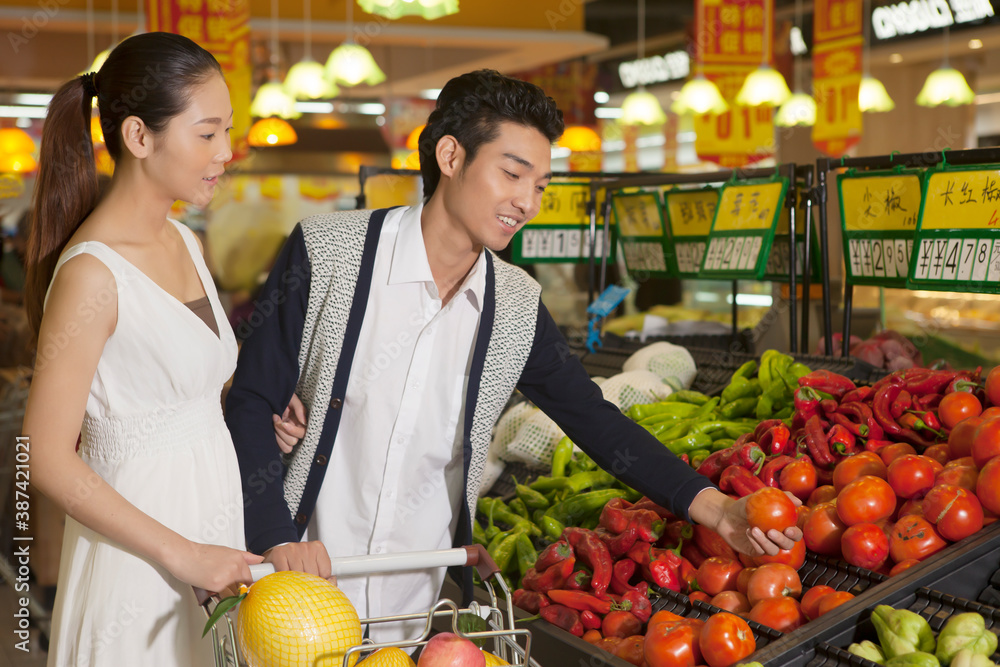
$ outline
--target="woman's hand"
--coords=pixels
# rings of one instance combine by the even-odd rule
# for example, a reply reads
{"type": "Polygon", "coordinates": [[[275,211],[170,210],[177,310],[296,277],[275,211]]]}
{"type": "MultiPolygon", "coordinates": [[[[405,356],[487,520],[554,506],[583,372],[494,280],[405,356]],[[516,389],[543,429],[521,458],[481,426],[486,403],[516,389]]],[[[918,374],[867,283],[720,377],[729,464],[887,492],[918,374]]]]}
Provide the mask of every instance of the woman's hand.
{"type": "MultiPolygon", "coordinates": [[[[779,551],[793,548],[795,543],[802,539],[802,531],[797,527],[791,527],[782,532],[772,529],[766,534],[758,528],[751,528],[747,519],[746,510],[747,496],[736,501],[716,489],[712,488],[701,492],[696,497],[689,510],[691,519],[714,530],[731,546],[738,551],[752,556],[761,554],[776,555],[779,551]]],[[[801,500],[788,494],[796,506],[801,505],[801,500]]]]}
{"type": "Polygon", "coordinates": [[[171,575],[183,582],[223,596],[235,595],[240,583],[250,585],[253,579],[248,565],[264,562],[263,557],[251,553],[230,548],[187,541],[185,545],[164,562],[171,575]]]}
{"type": "Polygon", "coordinates": [[[277,444],[283,453],[288,454],[305,434],[307,425],[305,407],[297,395],[293,394],[288,405],[280,417],[276,413],[272,416],[277,444]]]}

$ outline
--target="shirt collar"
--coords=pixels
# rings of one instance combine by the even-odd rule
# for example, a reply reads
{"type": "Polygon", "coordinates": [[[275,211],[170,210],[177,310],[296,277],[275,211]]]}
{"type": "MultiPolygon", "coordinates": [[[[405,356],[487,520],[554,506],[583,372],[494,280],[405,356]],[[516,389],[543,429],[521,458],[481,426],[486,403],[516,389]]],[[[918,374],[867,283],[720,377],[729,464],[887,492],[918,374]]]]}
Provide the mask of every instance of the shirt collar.
{"type": "MultiPolygon", "coordinates": [[[[433,295],[438,296],[437,289],[429,264],[421,227],[422,204],[403,209],[394,243],[387,285],[422,282],[433,295]]],[[[455,297],[466,292],[470,302],[477,310],[481,310],[484,298],[486,278],[486,257],[483,249],[455,297]]]]}

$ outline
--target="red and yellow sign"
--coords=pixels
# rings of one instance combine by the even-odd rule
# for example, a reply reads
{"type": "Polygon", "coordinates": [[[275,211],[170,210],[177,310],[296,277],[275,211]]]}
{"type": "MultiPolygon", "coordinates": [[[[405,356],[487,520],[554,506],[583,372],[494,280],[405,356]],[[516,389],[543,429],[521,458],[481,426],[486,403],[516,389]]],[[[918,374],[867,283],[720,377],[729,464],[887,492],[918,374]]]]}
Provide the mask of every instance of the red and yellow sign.
{"type": "Polygon", "coordinates": [[[726,113],[696,115],[694,119],[696,137],[695,150],[700,158],[731,168],[747,165],[773,156],[775,152],[773,110],[770,106],[747,107],[735,105],[735,99],[746,77],[757,66],[722,67],[705,66],[704,75],[717,85],[722,95],[731,107],[726,113]]]}
{"type": "Polygon", "coordinates": [[[698,0],[696,7],[695,27],[696,61],[706,64],[737,64],[756,65],[771,61],[772,51],[771,40],[764,41],[765,26],[769,26],[768,34],[773,34],[773,0],[698,0]]]}
{"type": "Polygon", "coordinates": [[[250,111],[252,80],[252,67],[249,54],[250,16],[249,0],[145,0],[148,30],[169,32],[186,36],[196,42],[214,55],[222,67],[229,89],[234,112],[233,127],[231,134],[234,160],[238,160],[248,154],[247,137],[251,123],[250,111]]]}
{"type": "Polygon", "coordinates": [[[814,13],[813,86],[817,107],[817,119],[812,131],[812,139],[815,146],[829,156],[838,157],[860,141],[862,128],[861,113],[858,104],[858,95],[862,73],[862,11],[861,0],[816,0],[814,13]]]}

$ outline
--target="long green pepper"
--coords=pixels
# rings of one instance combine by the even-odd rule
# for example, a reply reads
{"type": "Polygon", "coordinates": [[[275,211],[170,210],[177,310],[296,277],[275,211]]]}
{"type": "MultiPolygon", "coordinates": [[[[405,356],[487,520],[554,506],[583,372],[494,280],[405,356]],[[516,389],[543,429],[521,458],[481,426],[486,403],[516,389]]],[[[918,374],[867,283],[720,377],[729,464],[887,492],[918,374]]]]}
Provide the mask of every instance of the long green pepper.
{"type": "Polygon", "coordinates": [[[515,546],[518,570],[522,579],[527,572],[534,564],[537,560],[537,552],[528,535],[524,533],[519,533],[516,538],[515,546]]]}
{"type": "Polygon", "coordinates": [[[554,449],[551,464],[552,469],[551,476],[556,478],[565,476],[566,467],[572,457],[573,449],[573,444],[569,437],[563,437],[554,449]]]}
{"type": "Polygon", "coordinates": [[[545,511],[545,515],[555,519],[564,525],[574,525],[592,512],[605,506],[611,499],[624,497],[628,494],[622,489],[604,489],[575,495],[554,505],[545,511]]]}

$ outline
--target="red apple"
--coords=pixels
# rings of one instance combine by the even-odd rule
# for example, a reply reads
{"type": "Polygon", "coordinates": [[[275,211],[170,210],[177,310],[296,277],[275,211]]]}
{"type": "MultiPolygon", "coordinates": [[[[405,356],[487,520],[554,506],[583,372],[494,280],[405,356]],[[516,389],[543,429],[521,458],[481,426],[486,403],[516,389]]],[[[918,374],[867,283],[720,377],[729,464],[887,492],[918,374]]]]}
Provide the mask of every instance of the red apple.
{"type": "Polygon", "coordinates": [[[418,667],[485,667],[485,658],[482,652],[469,640],[454,634],[445,632],[434,635],[420,653],[418,667]]]}

